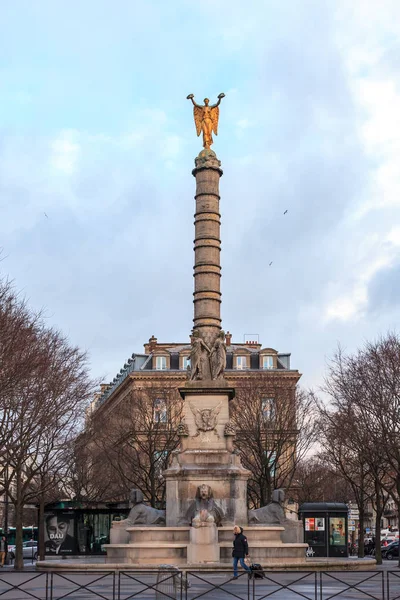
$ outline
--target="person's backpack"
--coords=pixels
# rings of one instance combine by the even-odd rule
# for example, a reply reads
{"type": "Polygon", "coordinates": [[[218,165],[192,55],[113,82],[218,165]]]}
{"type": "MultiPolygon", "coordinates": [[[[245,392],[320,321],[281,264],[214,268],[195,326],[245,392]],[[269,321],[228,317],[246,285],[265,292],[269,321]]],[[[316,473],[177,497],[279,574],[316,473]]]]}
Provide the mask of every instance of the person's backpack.
{"type": "Polygon", "coordinates": [[[255,579],[262,579],[265,577],[264,572],[261,565],[257,563],[253,563],[250,567],[252,574],[255,579]]]}

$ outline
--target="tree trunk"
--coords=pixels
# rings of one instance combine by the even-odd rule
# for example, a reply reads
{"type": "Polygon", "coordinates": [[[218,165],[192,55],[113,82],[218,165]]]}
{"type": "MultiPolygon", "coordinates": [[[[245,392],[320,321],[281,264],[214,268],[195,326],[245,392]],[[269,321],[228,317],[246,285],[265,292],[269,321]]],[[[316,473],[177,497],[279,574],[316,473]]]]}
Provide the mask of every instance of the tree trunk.
{"type": "Polygon", "coordinates": [[[358,508],[359,508],[359,521],[358,544],[358,557],[360,558],[364,558],[365,553],[364,546],[364,524],[365,518],[364,513],[365,513],[363,504],[361,502],[358,508]]]}
{"type": "MultiPolygon", "coordinates": [[[[400,498],[398,497],[396,505],[397,507],[397,514],[399,517],[400,513],[400,498]]],[[[399,553],[398,565],[400,568],[400,551],[399,553]]],[[[400,544],[400,541],[399,542],[400,544]]]]}
{"type": "Polygon", "coordinates": [[[45,560],[45,552],[44,529],[44,510],[45,504],[43,495],[42,497],[41,495],[39,504],[38,535],[38,555],[41,560],[45,560]]]}
{"type": "Polygon", "coordinates": [[[376,506],[376,512],[375,535],[375,556],[377,564],[382,565],[381,542],[381,520],[383,511],[381,507],[381,503],[378,495],[376,506]]]}
{"type": "MultiPolygon", "coordinates": [[[[23,524],[22,520],[23,516],[23,504],[17,492],[17,496],[15,504],[15,515],[16,537],[15,544],[16,546],[14,568],[17,570],[20,570],[24,568],[23,555],[23,530],[22,532],[23,524]]],[[[17,477],[17,488],[20,487],[19,477],[17,477]]]]}

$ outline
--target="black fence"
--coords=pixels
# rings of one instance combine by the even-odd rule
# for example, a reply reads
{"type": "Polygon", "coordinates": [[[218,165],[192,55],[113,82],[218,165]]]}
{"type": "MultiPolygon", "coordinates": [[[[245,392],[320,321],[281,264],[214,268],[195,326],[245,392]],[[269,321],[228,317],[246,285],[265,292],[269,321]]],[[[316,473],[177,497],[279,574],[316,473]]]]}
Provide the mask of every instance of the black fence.
{"type": "Polygon", "coordinates": [[[225,571],[190,571],[184,572],[166,565],[158,570],[147,571],[129,570],[121,571],[89,570],[85,571],[67,570],[46,572],[30,571],[0,571],[0,600],[167,600],[235,600],[334,600],[400,600],[400,570],[396,571],[265,571],[262,579],[249,578],[246,572],[242,572],[237,579],[233,579],[232,573],[225,571]]]}

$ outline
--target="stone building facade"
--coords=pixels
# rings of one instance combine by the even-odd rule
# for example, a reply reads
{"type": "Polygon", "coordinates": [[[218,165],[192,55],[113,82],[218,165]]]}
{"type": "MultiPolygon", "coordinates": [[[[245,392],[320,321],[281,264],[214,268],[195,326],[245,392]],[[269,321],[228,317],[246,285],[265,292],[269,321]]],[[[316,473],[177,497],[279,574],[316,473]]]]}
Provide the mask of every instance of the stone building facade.
{"type": "MultiPolygon", "coordinates": [[[[91,413],[109,410],[123,399],[128,391],[140,387],[140,382],[155,382],[160,388],[164,386],[181,388],[187,380],[187,374],[190,367],[190,344],[158,342],[157,338],[153,336],[144,345],[144,353],[133,353],[118,373],[110,383],[102,385],[91,406],[91,413]]],[[[233,343],[231,334],[227,331],[226,338],[227,358],[226,362],[225,377],[229,384],[238,388],[240,394],[241,385],[252,380],[272,379],[284,388],[294,391],[295,387],[301,376],[298,371],[291,368],[289,353],[281,353],[274,349],[267,347],[263,348],[261,344],[255,341],[251,341],[244,343],[233,343]]]]}

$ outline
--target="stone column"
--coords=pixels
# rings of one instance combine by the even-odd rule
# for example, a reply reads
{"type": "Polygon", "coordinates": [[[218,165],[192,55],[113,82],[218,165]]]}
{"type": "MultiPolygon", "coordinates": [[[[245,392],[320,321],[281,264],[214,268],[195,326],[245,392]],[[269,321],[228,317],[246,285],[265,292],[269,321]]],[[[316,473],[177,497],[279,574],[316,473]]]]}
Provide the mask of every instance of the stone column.
{"type": "Polygon", "coordinates": [[[221,320],[220,307],[221,303],[220,280],[221,276],[220,255],[221,242],[220,238],[219,187],[219,180],[223,172],[220,167],[221,163],[214,152],[210,149],[203,149],[195,160],[196,167],[192,172],[196,179],[196,193],[195,232],[194,249],[195,253],[194,274],[194,330],[198,330],[202,339],[211,348],[221,328],[221,320]]]}

